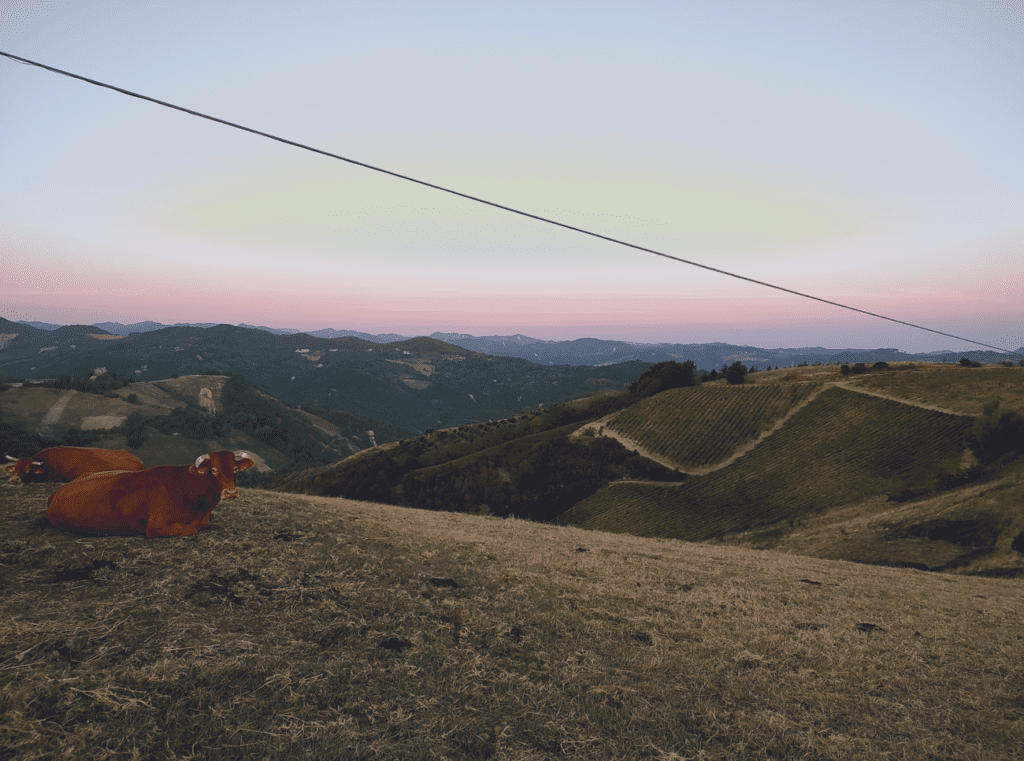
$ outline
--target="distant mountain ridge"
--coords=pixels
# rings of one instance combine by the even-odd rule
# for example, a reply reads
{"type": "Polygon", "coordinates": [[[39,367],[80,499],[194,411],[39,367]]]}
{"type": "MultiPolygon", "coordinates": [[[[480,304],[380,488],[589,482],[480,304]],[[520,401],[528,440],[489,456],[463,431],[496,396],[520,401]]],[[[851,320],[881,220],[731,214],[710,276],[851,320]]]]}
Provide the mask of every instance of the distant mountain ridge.
{"type": "Polygon", "coordinates": [[[503,418],[597,392],[625,388],[650,366],[646,362],[626,362],[598,368],[587,366],[545,366],[519,358],[491,357],[428,337],[382,344],[350,336],[324,338],[303,334],[278,335],[266,331],[223,324],[211,328],[172,327],[120,336],[95,326],[68,326],[49,331],[0,319],[0,379],[23,380],[58,379],[71,373],[75,378],[102,370],[137,381],[156,381],[185,375],[238,374],[265,392],[292,406],[308,405],[324,410],[342,410],[361,419],[380,421],[410,432],[503,418]]]}
{"type": "MultiPolygon", "coordinates": [[[[1011,359],[1017,362],[1024,354],[1024,345],[1016,350],[1017,358],[992,351],[958,351],[946,350],[909,354],[894,348],[867,349],[810,347],[773,349],[716,342],[700,344],[647,343],[591,338],[558,341],[534,338],[520,334],[508,336],[474,336],[469,334],[433,332],[429,338],[487,355],[521,358],[542,365],[602,366],[635,360],[650,363],[693,360],[698,369],[711,370],[738,360],[758,367],[795,365],[803,362],[828,364],[912,361],[937,362],[958,362],[965,357],[977,362],[994,363],[1011,359]]],[[[326,328],[314,331],[248,325],[243,323],[237,326],[278,335],[305,335],[327,339],[351,337],[378,344],[387,344],[410,340],[410,336],[391,333],[375,335],[357,331],[326,328]]],[[[175,327],[214,328],[215,323],[179,323],[172,326],[148,321],[126,325],[114,322],[98,323],[95,327],[113,335],[124,336],[175,327]]],[[[46,323],[21,321],[20,324],[44,331],[56,331],[63,327],[46,323]]]]}

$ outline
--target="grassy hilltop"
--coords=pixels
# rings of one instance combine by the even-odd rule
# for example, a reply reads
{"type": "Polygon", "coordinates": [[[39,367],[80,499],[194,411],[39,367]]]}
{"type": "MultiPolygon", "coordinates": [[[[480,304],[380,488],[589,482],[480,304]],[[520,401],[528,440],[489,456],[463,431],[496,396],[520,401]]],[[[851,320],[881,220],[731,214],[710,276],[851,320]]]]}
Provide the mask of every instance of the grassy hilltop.
{"type": "Polygon", "coordinates": [[[0,757],[23,759],[596,759],[1018,759],[1024,757],[1024,645],[1020,633],[1020,582],[867,566],[710,544],[691,544],[508,520],[243,489],[237,503],[215,510],[211,529],[190,540],[74,536],[40,523],[52,485],[0,488],[0,757]]]}

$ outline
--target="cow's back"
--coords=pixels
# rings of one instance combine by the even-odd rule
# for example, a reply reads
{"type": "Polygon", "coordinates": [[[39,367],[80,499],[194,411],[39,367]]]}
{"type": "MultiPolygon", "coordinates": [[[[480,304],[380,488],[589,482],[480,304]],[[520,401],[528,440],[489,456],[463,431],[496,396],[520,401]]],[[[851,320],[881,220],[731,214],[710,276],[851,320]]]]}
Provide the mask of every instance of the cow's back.
{"type": "Polygon", "coordinates": [[[146,535],[150,504],[168,499],[167,484],[173,482],[175,473],[181,470],[181,466],[165,466],[142,471],[112,471],[95,473],[81,477],[61,487],[50,496],[46,518],[55,528],[105,534],[134,535],[146,535]]]}
{"type": "Polygon", "coordinates": [[[146,468],[140,459],[124,450],[114,450],[78,447],[55,447],[39,453],[34,457],[47,465],[49,480],[73,480],[86,475],[110,471],[142,471],[146,468]]]}

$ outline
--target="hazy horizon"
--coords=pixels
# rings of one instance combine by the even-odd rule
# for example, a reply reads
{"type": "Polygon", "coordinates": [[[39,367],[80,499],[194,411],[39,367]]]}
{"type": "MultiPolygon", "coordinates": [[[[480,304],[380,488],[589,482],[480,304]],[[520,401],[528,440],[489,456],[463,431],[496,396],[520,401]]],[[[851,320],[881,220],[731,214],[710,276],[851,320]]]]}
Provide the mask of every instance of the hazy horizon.
{"type": "MultiPolygon", "coordinates": [[[[518,335],[534,339],[553,341],[567,341],[588,338],[649,344],[701,344],[722,343],[774,350],[789,349],[865,350],[892,348],[900,348],[889,346],[801,344],[774,345],[753,343],[748,341],[693,341],[659,340],[636,341],[628,337],[584,334],[550,338],[540,335],[516,331],[509,333],[476,333],[454,330],[445,331],[437,330],[422,332],[398,333],[394,331],[380,331],[376,332],[360,331],[348,327],[324,326],[301,329],[286,325],[271,325],[243,322],[218,323],[210,321],[188,321],[178,320],[167,322],[142,320],[137,322],[155,322],[170,327],[189,324],[204,325],[228,324],[237,327],[269,328],[275,330],[294,330],[301,332],[310,333],[326,329],[358,332],[377,337],[383,335],[394,334],[409,338],[422,336],[429,337],[435,333],[452,335],[457,334],[467,335],[477,338],[503,338],[518,335]]],[[[907,353],[911,354],[922,353],[969,351],[989,351],[983,347],[976,347],[958,350],[944,347],[907,353]]],[[[127,328],[135,323],[126,323],[115,320],[98,320],[80,324],[99,326],[103,323],[116,323],[127,328]]],[[[50,325],[59,324],[40,320],[26,322],[40,322],[50,325]]],[[[1009,349],[1010,354],[1014,353],[1014,349],[1009,349]]],[[[1014,348],[1024,350],[1024,346],[1014,348]]]]}
{"type": "MultiPolygon", "coordinates": [[[[353,7],[309,2],[257,6],[237,0],[136,4],[11,0],[0,28],[1,50],[364,162],[691,261],[1010,350],[1024,345],[1024,150],[1024,26],[1012,4],[999,2],[807,3],[785,0],[616,4],[384,2],[353,7]]],[[[895,347],[908,352],[980,348],[537,222],[0,57],[0,252],[0,316],[53,323],[218,322],[415,335],[439,332],[683,343],[723,342],[758,346],[895,347]]]]}

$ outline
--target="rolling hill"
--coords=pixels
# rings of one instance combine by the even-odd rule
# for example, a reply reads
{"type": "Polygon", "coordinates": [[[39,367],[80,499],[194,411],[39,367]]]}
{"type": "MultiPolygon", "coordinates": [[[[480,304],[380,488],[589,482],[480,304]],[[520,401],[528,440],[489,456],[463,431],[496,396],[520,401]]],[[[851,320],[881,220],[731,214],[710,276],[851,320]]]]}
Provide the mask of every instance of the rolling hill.
{"type": "Polygon", "coordinates": [[[237,377],[201,375],[126,384],[101,394],[65,389],[24,386],[0,392],[0,421],[7,455],[24,456],[57,444],[129,450],[150,467],[186,463],[207,452],[239,448],[252,454],[257,466],[240,480],[246,484],[287,471],[333,461],[373,445],[373,424],[383,437],[402,435],[402,430],[338,413],[328,413],[331,421],[306,411],[292,409],[237,377]]]}
{"type": "Polygon", "coordinates": [[[522,359],[488,356],[426,337],[380,345],[354,337],[323,338],[301,334],[277,335],[260,330],[223,325],[211,327],[171,327],[120,337],[92,327],[47,331],[0,320],[0,336],[7,341],[0,349],[0,372],[15,378],[57,378],[67,374],[89,374],[99,367],[140,382],[207,373],[241,375],[268,394],[294,407],[310,405],[323,410],[340,410],[363,419],[381,421],[401,430],[418,431],[509,417],[543,405],[549,406],[602,390],[620,390],[648,368],[648,363],[628,362],[607,367],[544,366],[522,359]]]}
{"type": "MultiPolygon", "coordinates": [[[[963,438],[972,423],[972,418],[934,412],[840,388],[829,388],[791,417],[784,426],[730,466],[675,485],[630,482],[613,484],[559,516],[560,523],[637,535],[697,540],[785,520],[797,519],[870,496],[929,486],[942,471],[958,469],[963,450],[963,438]]],[[[702,462],[701,452],[722,452],[718,431],[741,415],[742,405],[721,408],[719,426],[710,425],[704,438],[693,438],[687,450],[697,453],[692,459],[702,462]]],[[[751,394],[749,390],[721,389],[734,396],[751,394]]],[[[666,411],[673,409],[679,399],[663,399],[666,411]]]]}
{"type": "Polygon", "coordinates": [[[965,437],[985,404],[999,397],[1011,411],[1024,401],[1024,368],[906,365],[846,376],[834,365],[755,373],[749,386],[730,386],[721,381],[666,391],[641,401],[624,394],[593,397],[493,425],[458,427],[407,440],[311,471],[295,473],[275,483],[278,490],[364,499],[439,510],[514,515],[592,529],[692,541],[721,540],[759,547],[805,548],[828,557],[978,573],[1024,573],[1024,562],[1010,544],[1024,531],[1024,520],[1012,500],[1024,497],[1024,488],[1009,475],[1015,460],[982,468],[966,448],[965,437]],[[860,544],[841,541],[842,521],[872,520],[872,540],[860,544]],[[973,496],[988,482],[1000,482],[1005,495],[992,505],[976,503],[973,496]],[[972,506],[952,513],[938,505],[959,493],[972,506]],[[934,525],[918,507],[931,499],[942,516],[934,525]],[[826,517],[833,529],[828,547],[822,545],[821,526],[826,517]],[[815,540],[800,540],[804,532],[814,532],[815,540]]]}

